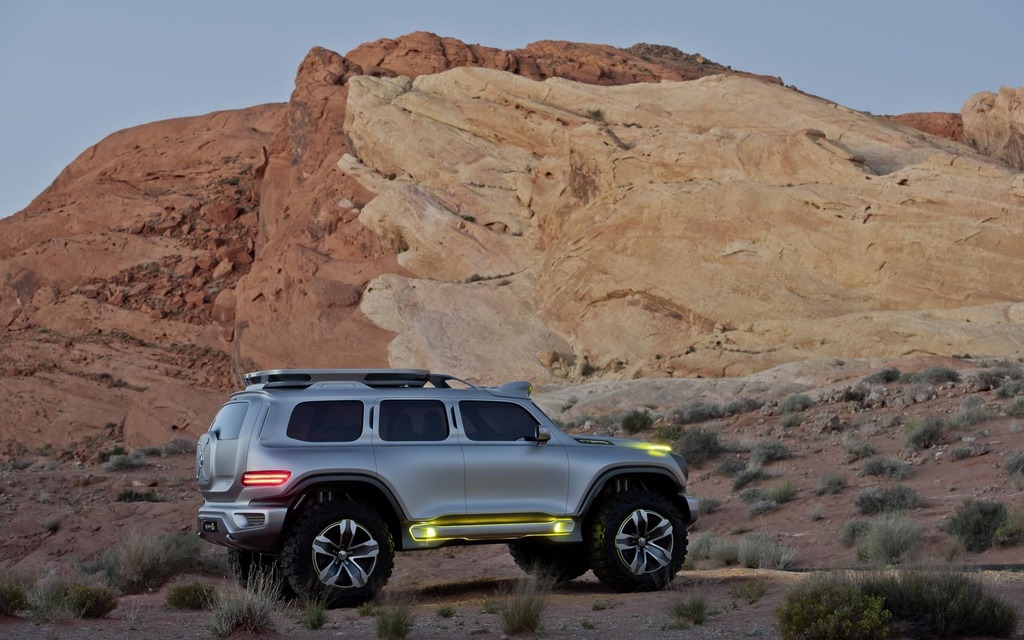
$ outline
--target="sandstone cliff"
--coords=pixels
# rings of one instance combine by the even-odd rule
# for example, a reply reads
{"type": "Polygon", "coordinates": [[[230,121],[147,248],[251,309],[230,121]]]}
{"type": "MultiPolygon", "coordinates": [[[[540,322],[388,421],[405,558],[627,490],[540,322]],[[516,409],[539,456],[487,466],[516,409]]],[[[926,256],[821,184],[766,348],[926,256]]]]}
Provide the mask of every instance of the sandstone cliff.
{"type": "MultiPolygon", "coordinates": [[[[364,45],[344,56],[315,47],[301,63],[290,102],[147,125],[114,134],[81,155],[24,211],[0,222],[0,378],[10,400],[0,411],[0,443],[17,447],[53,444],[82,457],[104,442],[161,443],[177,433],[196,436],[243,369],[278,367],[425,366],[487,383],[519,377],[548,382],[659,376],[736,375],[807,357],[1017,352],[1022,336],[1019,276],[1024,180],[1000,159],[782,87],[779,79],[752,76],[673,49],[643,44],[627,49],[547,41],[509,52],[418,33],[364,45]]],[[[975,138],[998,150],[1015,145],[994,134],[975,138]]],[[[1009,114],[996,100],[989,112],[1009,114]]]]}

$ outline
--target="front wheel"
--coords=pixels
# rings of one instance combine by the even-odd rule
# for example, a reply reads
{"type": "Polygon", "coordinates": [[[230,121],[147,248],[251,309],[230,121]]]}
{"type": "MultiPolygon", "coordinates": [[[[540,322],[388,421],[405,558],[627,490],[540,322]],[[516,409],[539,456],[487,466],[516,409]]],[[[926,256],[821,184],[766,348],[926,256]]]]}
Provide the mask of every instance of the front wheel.
{"type": "Polygon", "coordinates": [[[598,507],[596,514],[588,523],[586,534],[590,549],[592,569],[601,582],[620,592],[648,591],[665,587],[672,581],[685,560],[687,541],[685,525],[678,509],[666,498],[653,492],[634,490],[613,495],[598,507]]]}
{"type": "Polygon", "coordinates": [[[318,503],[297,518],[286,541],[282,558],[285,575],[293,589],[304,598],[321,600],[329,608],[358,605],[374,598],[389,579],[393,565],[393,542],[387,527],[377,512],[359,503],[348,501],[318,503]]]}

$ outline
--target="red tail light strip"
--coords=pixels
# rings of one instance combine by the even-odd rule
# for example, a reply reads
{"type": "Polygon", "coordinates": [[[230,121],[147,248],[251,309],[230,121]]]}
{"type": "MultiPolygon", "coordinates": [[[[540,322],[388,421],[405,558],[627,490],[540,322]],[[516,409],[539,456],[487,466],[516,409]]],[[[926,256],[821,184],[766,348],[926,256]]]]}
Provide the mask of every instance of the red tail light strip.
{"type": "Polygon", "coordinates": [[[290,479],[291,471],[274,470],[269,471],[257,471],[247,472],[243,474],[242,481],[243,486],[279,486],[284,484],[290,479]]]}

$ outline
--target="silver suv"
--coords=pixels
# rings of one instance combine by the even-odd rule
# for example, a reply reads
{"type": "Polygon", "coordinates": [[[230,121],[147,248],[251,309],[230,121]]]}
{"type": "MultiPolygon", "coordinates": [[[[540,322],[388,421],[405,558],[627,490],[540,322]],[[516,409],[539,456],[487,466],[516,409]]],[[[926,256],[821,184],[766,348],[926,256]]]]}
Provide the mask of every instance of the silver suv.
{"type": "Polygon", "coordinates": [[[620,438],[566,435],[529,399],[530,383],[514,382],[491,388],[477,387],[448,376],[421,370],[273,370],[244,374],[245,390],[234,393],[197,444],[196,479],[205,501],[197,516],[200,537],[229,548],[239,576],[244,580],[256,569],[279,567],[289,589],[302,596],[321,599],[331,606],[352,606],[373,598],[390,578],[395,550],[417,550],[457,544],[507,543],[516,564],[529,571],[541,571],[559,580],[571,580],[591,569],[602,582],[618,591],[645,591],[665,586],[682,566],[686,554],[687,528],[698,518],[698,501],[685,494],[687,470],[684,460],[664,446],[620,438]]]}

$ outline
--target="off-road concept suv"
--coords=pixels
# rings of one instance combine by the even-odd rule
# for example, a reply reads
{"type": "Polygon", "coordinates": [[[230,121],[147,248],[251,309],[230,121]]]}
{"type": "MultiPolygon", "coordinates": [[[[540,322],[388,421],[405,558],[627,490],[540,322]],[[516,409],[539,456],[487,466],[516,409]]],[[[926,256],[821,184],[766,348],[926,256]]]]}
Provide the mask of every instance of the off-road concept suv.
{"type": "Polygon", "coordinates": [[[516,563],[528,571],[540,570],[559,580],[571,580],[591,569],[602,582],[618,591],[643,591],[665,586],[684,563],[688,527],[698,518],[698,501],[685,494],[687,470],[684,460],[664,446],[610,437],[571,436],[561,431],[529,398],[530,384],[516,381],[494,388],[475,387],[450,376],[409,369],[387,370],[273,370],[244,374],[245,390],[234,393],[197,443],[196,478],[205,501],[197,516],[200,537],[228,548],[243,580],[257,568],[278,565],[291,590],[302,596],[319,598],[330,606],[352,606],[373,598],[389,579],[396,550],[420,550],[455,544],[507,543],[516,563]]]}

